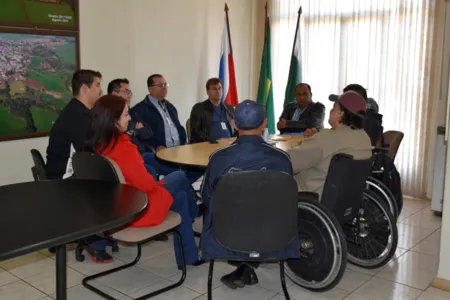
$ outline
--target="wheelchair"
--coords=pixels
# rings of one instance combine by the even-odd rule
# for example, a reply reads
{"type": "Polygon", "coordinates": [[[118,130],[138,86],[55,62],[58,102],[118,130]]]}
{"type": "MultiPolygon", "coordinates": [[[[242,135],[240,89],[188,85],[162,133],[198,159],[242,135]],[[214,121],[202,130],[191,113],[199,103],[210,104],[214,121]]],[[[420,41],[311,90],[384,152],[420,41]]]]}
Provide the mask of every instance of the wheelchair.
{"type": "Polygon", "coordinates": [[[377,268],[387,263],[395,253],[398,240],[396,221],[386,200],[371,189],[367,189],[365,178],[370,174],[372,166],[372,159],[366,160],[355,160],[350,156],[342,154],[337,154],[332,159],[320,203],[318,194],[307,192],[299,192],[298,215],[298,233],[300,241],[300,258],[285,261],[286,274],[295,284],[310,290],[320,292],[328,290],[336,286],[343,277],[346,267],[347,259],[351,263],[364,268],[377,268]]]}
{"type": "Polygon", "coordinates": [[[396,168],[392,159],[389,155],[389,150],[385,148],[377,148],[373,150],[373,162],[371,174],[367,181],[367,190],[372,190],[379,196],[384,199],[389,206],[392,213],[396,220],[402,211],[403,203],[403,198],[400,179],[400,176],[396,168]]]}

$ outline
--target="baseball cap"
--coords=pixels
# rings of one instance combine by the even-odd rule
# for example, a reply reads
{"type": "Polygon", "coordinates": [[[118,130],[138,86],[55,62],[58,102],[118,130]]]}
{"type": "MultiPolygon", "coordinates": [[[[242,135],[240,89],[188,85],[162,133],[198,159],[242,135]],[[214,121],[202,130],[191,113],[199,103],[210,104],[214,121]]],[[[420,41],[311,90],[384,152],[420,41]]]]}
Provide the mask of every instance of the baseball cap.
{"type": "MultiPolygon", "coordinates": [[[[371,110],[377,113],[379,112],[379,108],[377,102],[372,98],[368,98],[366,102],[366,110],[371,110]]],[[[337,102],[339,97],[339,96],[335,94],[332,94],[328,96],[329,100],[333,102],[337,102]]]]}
{"type": "Polygon", "coordinates": [[[255,101],[249,100],[248,99],[236,105],[235,112],[235,118],[234,120],[237,127],[242,130],[252,130],[257,128],[261,126],[265,119],[265,111],[263,106],[255,101]]]}
{"type": "Polygon", "coordinates": [[[331,94],[329,98],[332,102],[337,102],[345,108],[352,113],[359,116],[359,112],[367,110],[366,109],[366,102],[364,98],[359,94],[353,91],[348,91],[339,96],[339,97],[331,99],[331,94]]]}

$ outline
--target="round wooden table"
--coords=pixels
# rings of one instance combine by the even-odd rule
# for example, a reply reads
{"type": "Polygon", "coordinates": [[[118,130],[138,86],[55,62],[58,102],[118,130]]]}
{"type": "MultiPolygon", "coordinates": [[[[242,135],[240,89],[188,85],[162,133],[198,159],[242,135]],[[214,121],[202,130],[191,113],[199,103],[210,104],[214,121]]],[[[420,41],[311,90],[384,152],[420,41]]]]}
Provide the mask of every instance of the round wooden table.
{"type": "MultiPolygon", "coordinates": [[[[231,138],[218,140],[218,144],[212,144],[208,142],[205,142],[174,147],[164,149],[157,152],[156,156],[158,160],[164,163],[187,170],[205,170],[208,164],[211,154],[217,150],[228,146],[235,141],[236,138],[231,138]]],[[[300,143],[304,138],[300,136],[278,135],[274,135],[269,138],[269,143],[282,150],[286,150],[300,143]]]]}

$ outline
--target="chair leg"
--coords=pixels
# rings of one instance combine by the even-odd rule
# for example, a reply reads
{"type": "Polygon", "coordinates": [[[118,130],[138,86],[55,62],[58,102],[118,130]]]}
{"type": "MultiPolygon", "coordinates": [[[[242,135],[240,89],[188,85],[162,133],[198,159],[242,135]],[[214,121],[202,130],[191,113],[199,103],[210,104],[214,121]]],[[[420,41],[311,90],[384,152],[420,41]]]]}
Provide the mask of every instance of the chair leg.
{"type": "Polygon", "coordinates": [[[179,242],[180,248],[180,253],[182,269],[182,273],[181,277],[179,281],[173,284],[153,292],[142,296],[138,298],[135,298],[135,300],[142,300],[150,298],[170,290],[182,285],[185,280],[187,272],[186,263],[185,261],[184,250],[182,243],[182,239],[180,234],[177,229],[172,232],[177,236],[179,242]]]}
{"type": "Polygon", "coordinates": [[[286,300],[290,300],[290,297],[286,286],[285,273],[284,265],[284,261],[281,261],[279,262],[280,266],[280,276],[282,288],[284,293],[285,297],[286,300]]]}
{"type": "Polygon", "coordinates": [[[133,266],[140,260],[141,254],[141,244],[137,244],[137,255],[135,259],[130,263],[112,269],[88,276],[82,280],[82,283],[84,287],[101,296],[106,299],[112,300],[116,300],[117,299],[110,296],[104,292],[95,287],[88,283],[90,282],[90,281],[119,271],[133,266]]]}
{"type": "Polygon", "coordinates": [[[209,265],[208,280],[207,292],[208,294],[208,300],[212,300],[212,284],[213,274],[214,264],[214,260],[211,260],[209,265]]]}
{"type": "MultiPolygon", "coordinates": [[[[89,281],[114,273],[119,271],[133,266],[140,260],[142,251],[142,245],[137,243],[137,248],[138,252],[136,258],[132,262],[119,267],[115,268],[102,272],[89,276],[83,279],[82,283],[84,287],[90,290],[100,296],[106,299],[111,300],[118,300],[110,296],[104,292],[93,286],[89,284],[89,281]]],[[[134,299],[139,300],[147,299],[151,297],[155,296],[179,286],[183,283],[186,277],[186,264],[184,254],[184,250],[181,239],[181,236],[177,230],[173,230],[174,234],[177,236],[179,240],[182,264],[182,275],[179,281],[176,283],[161,289],[134,299]]]]}

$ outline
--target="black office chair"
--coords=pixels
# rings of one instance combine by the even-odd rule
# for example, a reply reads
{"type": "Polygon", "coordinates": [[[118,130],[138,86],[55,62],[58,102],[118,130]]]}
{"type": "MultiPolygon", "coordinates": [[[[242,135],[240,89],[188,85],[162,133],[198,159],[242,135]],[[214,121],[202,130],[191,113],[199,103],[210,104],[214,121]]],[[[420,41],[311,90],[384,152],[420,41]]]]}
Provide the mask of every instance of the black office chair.
{"type": "MultiPolygon", "coordinates": [[[[137,264],[140,259],[142,250],[142,245],[148,242],[156,240],[156,237],[162,234],[172,233],[179,239],[182,273],[179,281],[170,285],[142,296],[135,299],[146,299],[155,296],[179,286],[183,283],[186,277],[186,267],[183,247],[178,228],[181,223],[181,218],[179,214],[170,211],[165,219],[160,225],[148,227],[134,228],[119,228],[103,234],[106,237],[115,243],[120,242],[136,245],[137,249],[137,254],[135,259],[131,262],[121,266],[112,269],[88,276],[82,280],[83,286],[97,294],[107,299],[116,299],[89,283],[91,281],[133,266],[137,264]]],[[[117,182],[125,184],[125,180],[121,171],[117,164],[113,161],[103,156],[96,154],[84,152],[78,152],[73,155],[72,162],[74,173],[74,180],[78,179],[117,182]]]]}
{"type": "MultiPolygon", "coordinates": [[[[34,164],[35,165],[31,167],[31,170],[33,177],[35,181],[39,181],[48,180],[47,174],[46,173],[45,162],[39,150],[35,149],[31,149],[30,151],[34,164]]],[[[55,247],[52,247],[47,249],[50,253],[54,253],[56,252],[55,247]]]]}
{"type": "Polygon", "coordinates": [[[39,150],[35,149],[31,149],[30,151],[34,164],[35,165],[31,167],[32,174],[35,181],[39,181],[46,180],[48,179],[46,174],[45,163],[43,158],[39,150]]]}
{"type": "MultiPolygon", "coordinates": [[[[218,183],[214,195],[214,211],[212,221],[213,234],[218,243],[229,250],[249,254],[243,261],[266,261],[265,253],[281,250],[294,243],[297,232],[297,186],[295,180],[288,174],[275,171],[244,171],[235,173],[229,173],[223,176],[218,183]]],[[[271,256],[270,261],[278,260],[280,265],[280,277],[283,290],[286,299],[290,299],[285,283],[285,276],[283,260],[271,256]]],[[[221,257],[216,257],[210,261],[208,280],[208,300],[212,299],[212,281],[214,266],[214,259],[221,259],[221,257]]]]}

